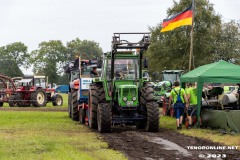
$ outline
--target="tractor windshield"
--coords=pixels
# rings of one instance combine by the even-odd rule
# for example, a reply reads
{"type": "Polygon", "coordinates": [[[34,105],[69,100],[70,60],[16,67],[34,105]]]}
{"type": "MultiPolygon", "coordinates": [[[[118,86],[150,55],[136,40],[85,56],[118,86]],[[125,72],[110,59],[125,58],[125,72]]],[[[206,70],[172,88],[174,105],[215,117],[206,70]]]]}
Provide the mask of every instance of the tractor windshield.
{"type": "MultiPolygon", "coordinates": [[[[114,67],[114,78],[117,80],[123,79],[126,80],[133,80],[139,76],[138,73],[138,60],[136,59],[116,59],[114,62],[115,66],[114,67]]],[[[111,68],[111,60],[108,60],[108,76],[106,77],[110,78],[111,68]]]]}
{"type": "Polygon", "coordinates": [[[170,73],[164,73],[163,76],[163,80],[166,81],[170,81],[173,85],[174,81],[178,80],[177,81],[181,80],[179,79],[179,75],[178,74],[170,73]]]}
{"type": "Polygon", "coordinates": [[[32,83],[33,79],[31,78],[25,78],[23,79],[18,82],[19,86],[32,86],[32,83]]]}

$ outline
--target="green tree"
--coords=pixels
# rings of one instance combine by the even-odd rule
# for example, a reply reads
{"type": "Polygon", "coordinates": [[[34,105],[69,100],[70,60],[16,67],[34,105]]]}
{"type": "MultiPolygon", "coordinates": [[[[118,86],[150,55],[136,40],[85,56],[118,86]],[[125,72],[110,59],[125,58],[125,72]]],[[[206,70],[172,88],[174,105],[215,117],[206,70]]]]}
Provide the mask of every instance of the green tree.
{"type": "Polygon", "coordinates": [[[69,42],[67,42],[68,57],[66,58],[69,60],[73,60],[75,56],[75,55],[73,54],[78,53],[80,54],[82,59],[93,59],[98,58],[103,54],[102,49],[99,45],[99,44],[93,41],[85,40],[83,40],[83,41],[78,38],[76,38],[76,39],[69,42]]]}
{"type": "Polygon", "coordinates": [[[32,54],[32,58],[31,61],[33,64],[33,72],[37,75],[43,75],[48,76],[48,79],[50,83],[55,83],[58,81],[59,75],[61,75],[63,72],[63,66],[67,52],[66,53],[66,48],[62,43],[60,40],[50,40],[52,41],[45,42],[41,42],[39,45],[39,49],[37,50],[32,51],[31,56],[32,54]]]}
{"type": "Polygon", "coordinates": [[[234,63],[240,64],[240,59],[239,61],[240,55],[240,23],[237,22],[232,20],[232,21],[225,23],[222,24],[221,29],[219,29],[220,34],[219,35],[214,43],[214,52],[213,50],[215,60],[220,60],[220,59],[228,61],[234,63]]]}
{"type": "Polygon", "coordinates": [[[15,61],[11,60],[9,60],[3,59],[5,60],[0,59],[0,74],[3,74],[10,77],[19,77],[23,76],[23,74],[19,67],[18,66],[15,61]]]}
{"type": "Polygon", "coordinates": [[[69,78],[68,77],[69,75],[65,73],[62,75],[61,75],[56,83],[58,84],[65,85],[69,84],[69,78]]]}
{"type": "Polygon", "coordinates": [[[15,60],[15,61],[19,67],[22,66],[25,68],[29,68],[29,60],[30,56],[28,52],[26,51],[28,51],[27,46],[26,46],[21,42],[17,42],[10,44],[5,47],[7,55],[5,56],[9,59],[15,60]]]}
{"type": "Polygon", "coordinates": [[[24,75],[20,69],[20,67],[27,68],[28,68],[30,64],[29,61],[30,56],[27,50],[27,46],[26,46],[21,42],[14,42],[16,43],[12,43],[5,46],[0,47],[0,67],[1,71],[0,72],[11,77],[20,76],[24,75]]]}
{"type": "MultiPolygon", "coordinates": [[[[160,23],[155,27],[150,28],[151,34],[151,45],[147,53],[150,63],[150,67],[152,71],[160,71],[166,69],[188,69],[189,62],[190,42],[190,36],[191,26],[184,26],[177,28],[172,31],[160,33],[161,28],[162,28],[160,23]]],[[[202,0],[198,0],[195,6],[194,30],[193,53],[193,66],[197,67],[204,64],[209,63],[214,61],[217,37],[221,36],[222,32],[221,31],[222,26],[221,23],[220,15],[216,15],[212,5],[208,1],[202,0]]],[[[192,2],[191,0],[183,0],[178,3],[175,0],[173,7],[168,9],[167,12],[168,16],[170,17],[182,11],[186,8],[190,6],[192,2]]]]}

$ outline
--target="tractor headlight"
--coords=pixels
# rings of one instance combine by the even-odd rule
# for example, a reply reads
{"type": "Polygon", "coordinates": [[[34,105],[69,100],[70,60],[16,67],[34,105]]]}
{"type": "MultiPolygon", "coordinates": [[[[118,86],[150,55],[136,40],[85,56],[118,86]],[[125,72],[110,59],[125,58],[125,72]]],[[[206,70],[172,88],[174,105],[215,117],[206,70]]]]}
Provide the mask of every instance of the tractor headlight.
{"type": "Polygon", "coordinates": [[[135,101],[136,101],[136,97],[132,97],[132,100],[135,101]]]}
{"type": "Polygon", "coordinates": [[[123,97],[123,101],[127,101],[127,97],[123,97]]]}

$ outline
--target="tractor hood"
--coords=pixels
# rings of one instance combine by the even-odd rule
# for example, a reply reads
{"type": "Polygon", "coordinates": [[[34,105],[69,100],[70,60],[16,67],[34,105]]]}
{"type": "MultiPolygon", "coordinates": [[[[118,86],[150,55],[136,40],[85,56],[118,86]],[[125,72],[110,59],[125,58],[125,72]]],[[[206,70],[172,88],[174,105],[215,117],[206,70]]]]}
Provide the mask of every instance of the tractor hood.
{"type": "Polygon", "coordinates": [[[116,85],[118,100],[119,106],[121,106],[124,110],[124,107],[137,107],[138,105],[138,87],[136,85],[130,84],[118,84],[120,85],[116,85]]]}

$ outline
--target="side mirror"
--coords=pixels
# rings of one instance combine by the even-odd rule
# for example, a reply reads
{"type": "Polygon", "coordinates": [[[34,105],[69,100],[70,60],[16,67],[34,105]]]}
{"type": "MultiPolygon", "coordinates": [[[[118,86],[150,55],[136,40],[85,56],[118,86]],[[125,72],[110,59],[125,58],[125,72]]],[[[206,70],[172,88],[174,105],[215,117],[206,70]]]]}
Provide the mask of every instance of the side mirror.
{"type": "Polygon", "coordinates": [[[144,68],[148,68],[148,62],[147,58],[144,58],[144,68]]]}
{"type": "Polygon", "coordinates": [[[100,59],[98,60],[97,61],[97,68],[102,68],[102,60],[100,59]]]}

